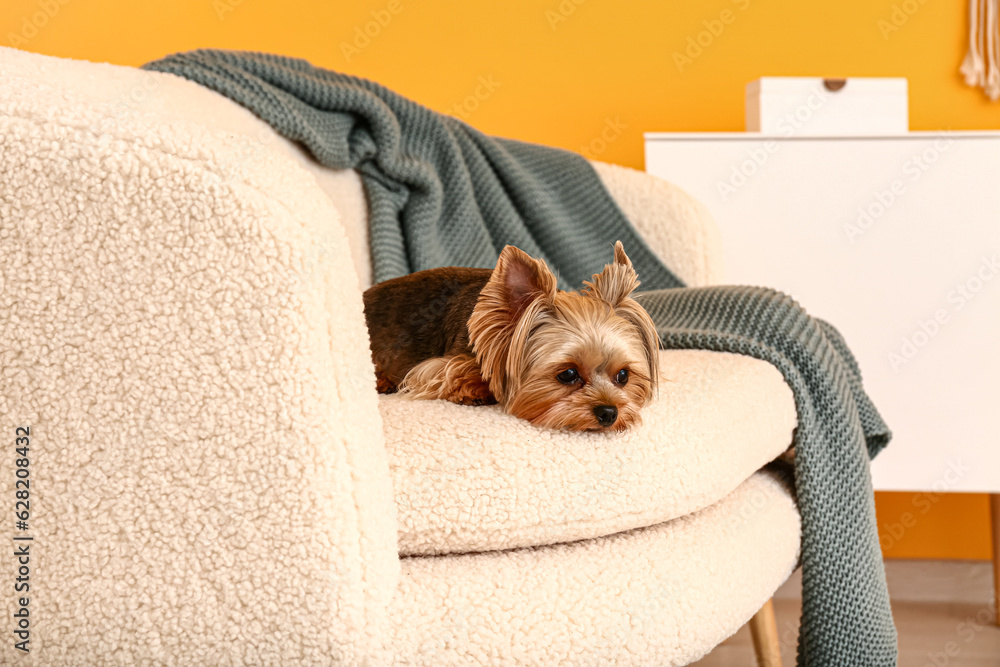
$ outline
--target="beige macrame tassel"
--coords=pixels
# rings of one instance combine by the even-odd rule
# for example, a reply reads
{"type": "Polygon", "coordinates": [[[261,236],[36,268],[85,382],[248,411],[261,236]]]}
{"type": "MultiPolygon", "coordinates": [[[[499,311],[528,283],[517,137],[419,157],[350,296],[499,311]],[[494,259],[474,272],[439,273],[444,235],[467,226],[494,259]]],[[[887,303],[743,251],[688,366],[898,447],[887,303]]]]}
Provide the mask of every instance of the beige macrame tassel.
{"type": "Polygon", "coordinates": [[[998,0],[987,0],[987,16],[986,35],[987,57],[987,69],[984,90],[991,100],[996,101],[1000,96],[1000,33],[998,33],[998,0]]]}
{"type": "Polygon", "coordinates": [[[968,86],[982,87],[987,95],[994,101],[1000,98],[1000,31],[1000,0],[970,0],[970,16],[969,49],[960,69],[968,86]]]}

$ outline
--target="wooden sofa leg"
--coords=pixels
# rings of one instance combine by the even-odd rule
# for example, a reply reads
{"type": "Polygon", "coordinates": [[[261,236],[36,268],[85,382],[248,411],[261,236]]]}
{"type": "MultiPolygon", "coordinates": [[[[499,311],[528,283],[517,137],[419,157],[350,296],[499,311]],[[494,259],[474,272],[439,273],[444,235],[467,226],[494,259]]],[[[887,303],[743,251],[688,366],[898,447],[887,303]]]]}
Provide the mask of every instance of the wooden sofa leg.
{"type": "Polygon", "coordinates": [[[781,667],[780,646],[773,603],[770,598],[752,618],[749,623],[757,661],[758,667],[781,667]]]}
{"type": "Polygon", "coordinates": [[[1000,627],[1000,493],[990,494],[993,554],[994,600],[995,614],[995,624],[1000,627]]]}

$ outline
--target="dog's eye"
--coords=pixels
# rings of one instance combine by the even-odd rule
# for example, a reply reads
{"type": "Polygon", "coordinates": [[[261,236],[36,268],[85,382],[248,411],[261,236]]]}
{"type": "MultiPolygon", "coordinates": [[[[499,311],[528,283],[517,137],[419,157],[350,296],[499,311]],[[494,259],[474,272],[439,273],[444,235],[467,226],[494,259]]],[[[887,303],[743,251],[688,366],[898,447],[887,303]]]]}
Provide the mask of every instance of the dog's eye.
{"type": "Polygon", "coordinates": [[[570,368],[564,371],[563,371],[557,375],[557,379],[564,384],[573,384],[579,380],[579,374],[576,368],[570,368]]]}
{"type": "Polygon", "coordinates": [[[628,370],[623,368],[618,373],[616,377],[616,382],[621,385],[625,385],[628,381],[629,377],[629,373],[628,370]]]}

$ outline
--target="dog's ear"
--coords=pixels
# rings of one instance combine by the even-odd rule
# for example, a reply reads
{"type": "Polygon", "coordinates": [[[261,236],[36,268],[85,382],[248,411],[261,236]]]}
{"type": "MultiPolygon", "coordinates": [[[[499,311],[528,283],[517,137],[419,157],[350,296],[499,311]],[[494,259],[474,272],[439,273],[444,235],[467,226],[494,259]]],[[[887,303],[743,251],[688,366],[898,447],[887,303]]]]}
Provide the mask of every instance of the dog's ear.
{"type": "Polygon", "coordinates": [[[636,300],[628,298],[640,284],[633,266],[625,252],[620,241],[615,243],[615,260],[613,264],[608,264],[600,274],[594,274],[592,282],[585,282],[586,290],[590,295],[603,301],[615,309],[616,314],[628,321],[635,329],[642,344],[651,375],[651,390],[646,397],[647,403],[657,389],[659,374],[658,364],[659,338],[654,322],[642,306],[636,300]]]}
{"type": "Polygon", "coordinates": [[[620,241],[615,243],[615,259],[614,263],[606,265],[602,273],[594,274],[592,281],[585,281],[586,290],[591,295],[607,303],[613,308],[617,308],[641,284],[631,262],[626,254],[620,241]]]}
{"type": "Polygon", "coordinates": [[[659,357],[660,339],[654,322],[648,313],[639,302],[633,299],[624,299],[614,311],[633,326],[641,342],[644,353],[650,372],[650,391],[645,397],[645,402],[649,402],[658,389],[659,379],[659,357]]]}
{"type": "Polygon", "coordinates": [[[503,250],[484,293],[491,291],[508,312],[512,319],[516,319],[533,300],[541,298],[549,302],[553,301],[557,288],[557,280],[543,260],[535,259],[516,247],[508,245],[503,250]]]}
{"type": "Polygon", "coordinates": [[[482,290],[468,322],[469,339],[479,363],[483,378],[488,382],[495,397],[502,403],[516,391],[521,373],[523,352],[532,320],[553,303],[557,289],[557,280],[544,262],[533,258],[519,249],[508,245],[503,250],[488,282],[482,290]]]}

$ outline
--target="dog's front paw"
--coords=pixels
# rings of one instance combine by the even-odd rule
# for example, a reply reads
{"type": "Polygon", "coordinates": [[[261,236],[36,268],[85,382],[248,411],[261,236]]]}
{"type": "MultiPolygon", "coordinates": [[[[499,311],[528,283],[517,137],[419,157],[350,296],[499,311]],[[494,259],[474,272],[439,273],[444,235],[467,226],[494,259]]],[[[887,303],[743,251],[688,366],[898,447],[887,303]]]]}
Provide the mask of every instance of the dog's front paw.
{"type": "Polygon", "coordinates": [[[452,393],[445,398],[450,401],[461,405],[478,406],[495,404],[497,401],[491,392],[487,383],[481,380],[468,380],[456,384],[452,389],[452,393]]]}
{"type": "Polygon", "coordinates": [[[497,403],[496,399],[491,396],[490,397],[481,399],[479,398],[456,401],[459,404],[463,405],[476,406],[493,405],[497,403]]]}
{"type": "Polygon", "coordinates": [[[376,389],[379,394],[386,394],[395,393],[397,390],[397,385],[393,382],[383,373],[380,370],[376,369],[376,389]]]}

